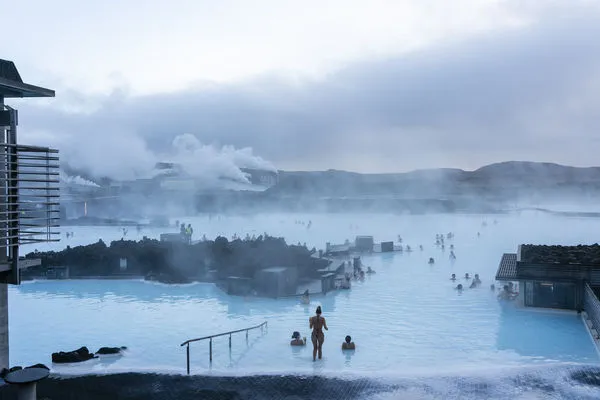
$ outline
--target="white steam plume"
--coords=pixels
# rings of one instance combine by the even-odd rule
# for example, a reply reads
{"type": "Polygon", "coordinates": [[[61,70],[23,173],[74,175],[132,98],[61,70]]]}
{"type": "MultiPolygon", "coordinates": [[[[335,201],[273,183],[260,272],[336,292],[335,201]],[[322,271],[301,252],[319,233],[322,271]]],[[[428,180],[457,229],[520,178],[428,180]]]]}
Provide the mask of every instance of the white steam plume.
{"type": "Polygon", "coordinates": [[[251,148],[236,149],[232,146],[223,146],[221,149],[211,145],[203,145],[194,135],[188,134],[183,134],[174,138],[170,154],[165,155],[163,159],[180,165],[185,173],[194,178],[200,178],[208,180],[226,178],[242,182],[248,182],[246,175],[239,168],[251,168],[275,171],[275,167],[270,163],[259,157],[254,155],[251,148]]]}
{"type": "Polygon", "coordinates": [[[139,178],[149,178],[157,174],[155,167],[158,162],[169,162],[178,164],[189,177],[206,180],[207,183],[224,178],[242,182],[248,182],[246,175],[239,168],[252,168],[276,171],[275,167],[269,162],[253,154],[252,148],[237,149],[232,146],[218,147],[201,143],[194,135],[186,133],[175,137],[169,150],[162,152],[155,152],[149,149],[145,140],[128,132],[117,135],[112,132],[105,136],[65,141],[59,145],[61,152],[61,159],[74,169],[83,171],[91,176],[99,178],[105,177],[115,180],[131,180],[139,178]]]}
{"type": "Polygon", "coordinates": [[[60,176],[60,181],[68,185],[77,185],[95,187],[100,187],[99,185],[92,181],[86,179],[78,175],[76,176],[71,176],[67,175],[64,171],[61,171],[60,176]]]}

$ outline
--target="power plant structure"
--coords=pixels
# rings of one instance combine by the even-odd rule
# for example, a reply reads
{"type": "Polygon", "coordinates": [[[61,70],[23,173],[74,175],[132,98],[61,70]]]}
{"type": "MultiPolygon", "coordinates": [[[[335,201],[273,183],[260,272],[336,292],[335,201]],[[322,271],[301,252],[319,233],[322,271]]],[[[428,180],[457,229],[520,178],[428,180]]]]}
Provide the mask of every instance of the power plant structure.
{"type": "Polygon", "coordinates": [[[73,169],[66,165],[62,167],[63,176],[61,180],[61,218],[66,219],[75,219],[85,217],[137,220],[168,217],[174,213],[190,215],[202,210],[203,199],[207,196],[211,198],[228,195],[235,192],[261,192],[278,183],[278,171],[247,168],[240,168],[240,172],[246,177],[245,181],[219,176],[208,179],[204,177],[195,177],[185,171],[182,166],[176,163],[159,162],[150,177],[131,180],[118,180],[94,177],[73,169]]]}

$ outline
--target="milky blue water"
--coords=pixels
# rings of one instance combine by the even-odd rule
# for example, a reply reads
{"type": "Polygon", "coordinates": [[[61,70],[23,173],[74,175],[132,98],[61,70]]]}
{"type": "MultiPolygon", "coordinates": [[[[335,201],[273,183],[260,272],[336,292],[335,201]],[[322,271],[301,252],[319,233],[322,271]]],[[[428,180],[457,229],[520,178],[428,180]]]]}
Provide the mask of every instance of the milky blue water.
{"type": "MultiPolygon", "coordinates": [[[[598,354],[582,322],[574,313],[544,312],[516,309],[513,304],[500,304],[490,287],[502,252],[514,252],[519,243],[573,244],[593,243],[600,234],[600,224],[594,219],[554,217],[531,212],[504,216],[456,215],[401,216],[375,214],[353,215],[271,215],[179,219],[193,224],[196,236],[259,234],[265,232],[322,249],[327,241],[335,243],[359,234],[374,235],[376,240],[396,240],[398,234],[415,249],[413,253],[374,255],[362,259],[378,273],[354,285],[351,290],[312,297],[310,306],[301,305],[296,299],[276,300],[228,296],[210,284],[167,285],[137,281],[82,280],[74,281],[37,281],[9,288],[11,364],[50,363],[51,352],[87,346],[93,351],[102,346],[129,346],[129,351],[122,357],[71,366],[54,366],[57,372],[109,372],[126,370],[183,372],[185,368],[185,348],[179,345],[187,339],[245,327],[268,321],[268,330],[251,332],[247,342],[244,334],[233,335],[231,352],[226,337],[213,340],[213,364],[208,363],[208,341],[191,345],[191,373],[236,374],[278,373],[375,376],[470,376],[487,373],[496,377],[508,372],[571,365],[599,363],[598,354]],[[317,305],[321,305],[329,326],[324,347],[324,360],[313,363],[311,348],[289,347],[291,332],[297,330],[309,338],[308,320],[317,305]],[[461,275],[478,273],[483,281],[482,287],[458,294],[449,278],[451,273],[461,275]],[[434,245],[435,233],[455,232],[454,240],[447,242],[445,252],[434,245]],[[354,353],[342,353],[340,346],[346,334],[350,334],[358,347],[354,353]],[[448,246],[455,245],[456,261],[450,262],[448,246]],[[297,220],[313,223],[311,228],[298,224],[297,220]],[[437,259],[433,266],[426,264],[429,257],[437,259]]],[[[60,243],[36,246],[40,250],[121,238],[122,232],[118,228],[74,227],[62,230],[75,232],[75,237],[60,243]]],[[[126,237],[157,236],[164,230],[144,230],[139,235],[131,228],[126,237]]]]}

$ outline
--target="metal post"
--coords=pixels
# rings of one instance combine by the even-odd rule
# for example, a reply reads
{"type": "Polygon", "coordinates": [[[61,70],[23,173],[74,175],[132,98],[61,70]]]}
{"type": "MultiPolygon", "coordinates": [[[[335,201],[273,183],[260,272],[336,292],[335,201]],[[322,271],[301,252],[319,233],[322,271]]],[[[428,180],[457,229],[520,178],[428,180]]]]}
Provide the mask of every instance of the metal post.
{"type": "Polygon", "coordinates": [[[186,350],[187,362],[187,374],[190,375],[190,347],[188,342],[186,350]]]}
{"type": "Polygon", "coordinates": [[[229,338],[229,347],[231,350],[232,344],[232,336],[230,333],[229,338]]]}
{"type": "Polygon", "coordinates": [[[8,161],[7,168],[9,172],[7,181],[9,189],[8,192],[9,196],[8,200],[9,221],[8,237],[15,237],[15,239],[9,239],[10,246],[9,249],[9,261],[12,265],[11,272],[11,283],[16,284],[20,284],[20,274],[18,268],[19,251],[18,246],[19,241],[18,237],[19,233],[19,214],[18,205],[19,201],[18,196],[19,192],[18,187],[18,157],[16,145],[17,143],[17,134],[18,114],[17,110],[9,108],[10,116],[10,125],[6,139],[8,144],[14,145],[7,148],[8,161]]]}
{"type": "Polygon", "coordinates": [[[209,343],[209,361],[212,362],[212,338],[210,338],[209,343]]]}

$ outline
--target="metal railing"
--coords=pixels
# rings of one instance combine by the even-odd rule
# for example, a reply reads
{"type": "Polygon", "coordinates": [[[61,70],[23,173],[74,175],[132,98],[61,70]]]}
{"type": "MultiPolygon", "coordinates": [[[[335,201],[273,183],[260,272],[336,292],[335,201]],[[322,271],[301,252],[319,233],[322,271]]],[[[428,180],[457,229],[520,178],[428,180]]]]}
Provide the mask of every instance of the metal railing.
{"type": "MultiPolygon", "coordinates": [[[[585,283],[584,300],[584,309],[587,315],[592,324],[592,328],[596,330],[597,336],[600,332],[600,301],[588,283],[585,283]]],[[[598,337],[593,338],[598,340],[598,337]]]]}
{"type": "Polygon", "coordinates": [[[212,362],[212,339],[218,337],[229,335],[229,347],[231,350],[232,342],[232,335],[236,333],[246,332],[246,340],[248,340],[248,332],[251,330],[258,329],[260,328],[262,333],[264,328],[267,328],[267,321],[266,321],[258,325],[246,328],[203,337],[188,340],[182,343],[180,346],[187,346],[186,351],[186,364],[187,374],[190,375],[190,343],[196,342],[198,341],[209,340],[209,361],[212,362]]]}
{"type": "Polygon", "coordinates": [[[16,178],[14,182],[9,179],[7,183],[7,194],[4,200],[4,211],[0,217],[4,221],[9,223],[15,220],[18,221],[18,238],[7,237],[11,245],[58,241],[60,232],[55,228],[59,227],[60,216],[59,163],[58,150],[43,147],[20,145],[13,145],[1,144],[0,148],[15,147],[16,153],[16,160],[12,161],[6,160],[5,167],[0,170],[0,174],[16,170],[16,178]],[[11,194],[13,188],[18,190],[11,194]],[[10,239],[18,239],[11,243],[10,239]],[[16,205],[11,208],[12,204],[16,205]]]}

